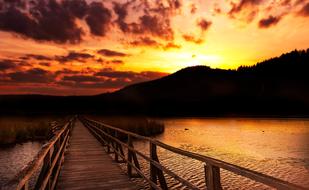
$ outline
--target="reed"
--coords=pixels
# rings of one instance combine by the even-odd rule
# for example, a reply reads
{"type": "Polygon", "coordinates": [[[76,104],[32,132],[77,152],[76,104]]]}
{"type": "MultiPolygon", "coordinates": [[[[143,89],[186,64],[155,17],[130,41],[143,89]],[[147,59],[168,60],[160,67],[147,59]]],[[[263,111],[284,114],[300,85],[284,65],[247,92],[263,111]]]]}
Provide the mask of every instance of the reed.
{"type": "Polygon", "coordinates": [[[163,123],[156,120],[143,117],[123,117],[125,116],[118,117],[114,116],[112,117],[95,117],[94,119],[100,120],[104,123],[135,133],[145,136],[152,136],[160,134],[164,132],[165,127],[163,123]]]}
{"type": "Polygon", "coordinates": [[[49,137],[51,127],[50,122],[54,120],[54,118],[50,117],[0,117],[0,145],[7,145],[12,144],[19,143],[31,140],[45,140],[49,137]]]}

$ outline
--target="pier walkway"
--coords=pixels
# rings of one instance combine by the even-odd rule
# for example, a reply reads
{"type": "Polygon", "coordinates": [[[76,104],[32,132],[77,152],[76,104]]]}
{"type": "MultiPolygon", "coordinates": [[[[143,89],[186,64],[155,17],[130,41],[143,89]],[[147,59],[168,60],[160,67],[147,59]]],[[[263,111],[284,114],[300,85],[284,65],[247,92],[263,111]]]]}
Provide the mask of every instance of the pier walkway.
{"type": "Polygon", "coordinates": [[[66,189],[74,190],[89,189],[104,189],[108,190],[113,189],[136,189],[135,185],[130,180],[120,168],[118,163],[112,160],[112,158],[104,151],[104,147],[100,143],[79,120],[77,120],[73,129],[70,141],[67,152],[65,153],[64,162],[59,176],[58,181],[57,189],[65,190],[66,189]]]}

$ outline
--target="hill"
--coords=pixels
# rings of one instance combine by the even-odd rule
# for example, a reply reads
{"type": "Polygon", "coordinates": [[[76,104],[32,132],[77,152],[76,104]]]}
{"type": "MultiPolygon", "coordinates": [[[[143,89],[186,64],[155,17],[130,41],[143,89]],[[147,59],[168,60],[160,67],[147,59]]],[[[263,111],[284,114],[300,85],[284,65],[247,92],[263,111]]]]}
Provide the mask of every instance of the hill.
{"type": "Polygon", "coordinates": [[[121,114],[142,114],[163,116],[167,115],[196,116],[240,115],[245,116],[304,116],[309,115],[309,75],[307,74],[309,70],[309,50],[295,51],[264,61],[253,66],[242,66],[235,70],[212,69],[212,68],[205,66],[188,67],[168,76],[155,80],[132,85],[119,90],[113,93],[104,94],[93,96],[56,97],[46,96],[0,96],[1,113],[27,112],[88,113],[121,114]]]}

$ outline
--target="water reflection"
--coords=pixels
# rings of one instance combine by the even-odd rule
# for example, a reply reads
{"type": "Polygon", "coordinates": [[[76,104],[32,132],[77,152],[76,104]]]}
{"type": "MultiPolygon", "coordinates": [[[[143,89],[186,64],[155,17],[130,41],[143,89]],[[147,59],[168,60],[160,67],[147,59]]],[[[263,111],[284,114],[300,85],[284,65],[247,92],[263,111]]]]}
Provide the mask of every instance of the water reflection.
{"type": "MultiPolygon", "coordinates": [[[[161,141],[174,146],[190,151],[219,159],[282,179],[309,188],[309,121],[304,120],[268,119],[164,119],[165,127],[165,133],[155,138],[161,141]]],[[[205,186],[204,182],[203,167],[202,163],[159,149],[161,161],[166,166],[173,169],[177,173],[202,188],[205,186]]],[[[222,171],[222,184],[225,189],[267,189],[267,187],[253,181],[238,176],[226,171],[222,171]]],[[[136,145],[143,148],[146,153],[149,145],[139,141],[136,145]]],[[[179,184],[169,180],[169,186],[175,189],[179,189],[179,184]]],[[[146,170],[148,164],[144,162],[146,170]]]]}
{"type": "Polygon", "coordinates": [[[27,163],[33,159],[40,149],[42,145],[41,143],[37,142],[26,142],[28,143],[18,144],[14,146],[3,148],[2,146],[0,149],[0,186],[7,182],[15,176],[18,172],[22,170],[22,168],[26,166],[27,163]]]}

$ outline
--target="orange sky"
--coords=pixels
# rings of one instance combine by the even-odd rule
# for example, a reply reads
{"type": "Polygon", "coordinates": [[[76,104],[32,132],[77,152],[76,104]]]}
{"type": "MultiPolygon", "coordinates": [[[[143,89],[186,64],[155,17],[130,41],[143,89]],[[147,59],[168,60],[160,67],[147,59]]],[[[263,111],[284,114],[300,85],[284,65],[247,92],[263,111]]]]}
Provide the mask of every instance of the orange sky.
{"type": "Polygon", "coordinates": [[[161,1],[151,0],[48,0],[42,1],[36,0],[31,3],[26,0],[16,0],[8,1],[0,0],[0,94],[26,94],[31,93],[65,95],[94,94],[115,90],[132,83],[154,79],[188,66],[197,65],[207,65],[215,68],[234,69],[241,65],[250,65],[295,49],[307,49],[309,42],[309,0],[220,0],[216,1],[206,0],[165,0],[161,1]]]}

